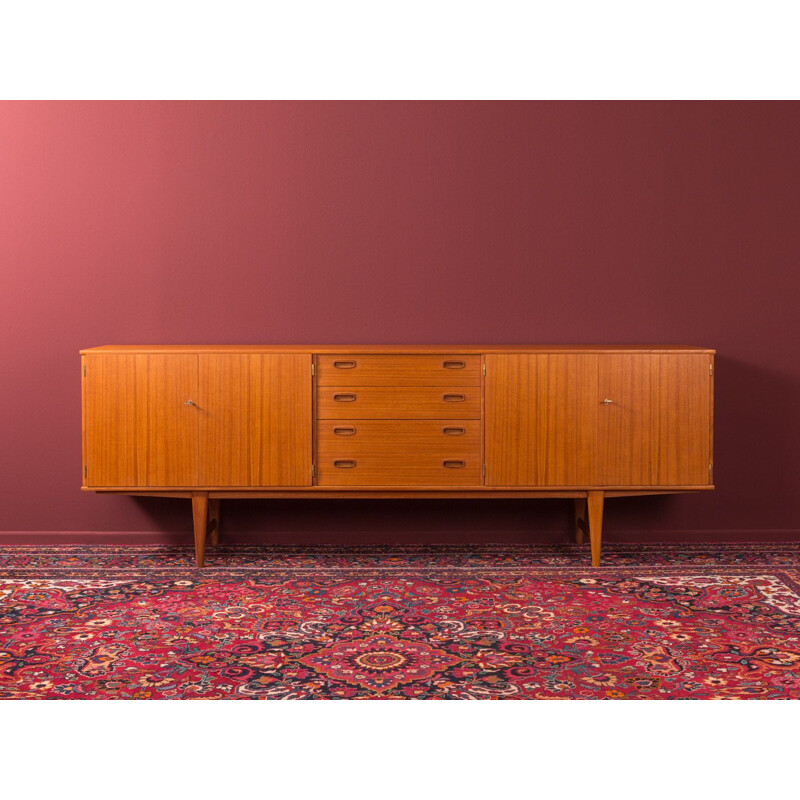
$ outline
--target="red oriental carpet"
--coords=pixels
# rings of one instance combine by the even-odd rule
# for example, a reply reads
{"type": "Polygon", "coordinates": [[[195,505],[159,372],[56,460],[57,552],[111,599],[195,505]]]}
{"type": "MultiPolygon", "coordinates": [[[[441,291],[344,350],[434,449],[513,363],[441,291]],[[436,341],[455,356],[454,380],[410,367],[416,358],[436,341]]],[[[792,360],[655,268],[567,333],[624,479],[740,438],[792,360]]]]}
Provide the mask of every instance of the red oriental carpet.
{"type": "Polygon", "coordinates": [[[585,546],[260,547],[220,548],[211,552],[205,570],[195,570],[189,548],[149,547],[0,547],[0,698],[92,698],[320,699],[325,698],[536,699],[800,698],[800,544],[730,545],[609,545],[605,549],[602,569],[589,568],[585,546]]]}

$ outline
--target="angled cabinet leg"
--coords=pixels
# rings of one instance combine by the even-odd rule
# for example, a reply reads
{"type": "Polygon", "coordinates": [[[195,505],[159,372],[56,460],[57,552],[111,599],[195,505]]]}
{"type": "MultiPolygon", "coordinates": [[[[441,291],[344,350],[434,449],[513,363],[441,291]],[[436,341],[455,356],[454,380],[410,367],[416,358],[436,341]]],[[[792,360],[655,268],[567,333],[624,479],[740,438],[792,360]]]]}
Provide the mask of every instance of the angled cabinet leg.
{"type": "Polygon", "coordinates": [[[604,495],[602,491],[589,491],[587,500],[589,533],[591,545],[592,565],[596,567],[600,566],[602,533],[604,500],[604,495]]]}
{"type": "Polygon", "coordinates": [[[209,544],[213,547],[218,546],[220,541],[220,499],[216,498],[208,500],[208,534],[209,544]]]}
{"type": "Polygon", "coordinates": [[[198,568],[202,568],[204,564],[206,538],[208,527],[208,492],[192,492],[192,503],[193,521],[196,562],[198,568]]]}
{"type": "Polygon", "coordinates": [[[577,544],[583,544],[584,540],[584,533],[588,530],[587,517],[587,502],[586,498],[575,498],[573,501],[573,517],[574,525],[573,529],[575,542],[577,544]]]}

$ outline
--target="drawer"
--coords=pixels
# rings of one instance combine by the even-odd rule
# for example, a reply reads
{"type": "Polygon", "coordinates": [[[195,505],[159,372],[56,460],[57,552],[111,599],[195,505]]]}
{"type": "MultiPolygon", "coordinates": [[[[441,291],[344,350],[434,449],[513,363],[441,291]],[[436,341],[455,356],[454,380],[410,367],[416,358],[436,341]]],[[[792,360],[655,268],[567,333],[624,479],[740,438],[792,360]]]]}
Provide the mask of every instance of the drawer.
{"type": "Polygon", "coordinates": [[[479,419],[481,415],[481,387],[436,387],[318,386],[316,415],[318,419],[479,419]]]}
{"type": "Polygon", "coordinates": [[[360,457],[376,451],[390,451],[399,455],[403,453],[430,453],[444,458],[449,456],[460,457],[467,453],[480,454],[481,425],[479,420],[393,420],[367,419],[354,421],[330,420],[318,420],[317,425],[317,452],[322,455],[333,455],[346,450],[349,454],[360,457]]]}
{"type": "Polygon", "coordinates": [[[317,425],[316,485],[328,486],[477,486],[482,484],[480,433],[480,420],[375,420],[337,421],[321,420],[317,425]]]}
{"type": "Polygon", "coordinates": [[[350,386],[479,386],[481,382],[481,355],[362,355],[317,355],[317,386],[339,386],[343,384],[350,386]]]}

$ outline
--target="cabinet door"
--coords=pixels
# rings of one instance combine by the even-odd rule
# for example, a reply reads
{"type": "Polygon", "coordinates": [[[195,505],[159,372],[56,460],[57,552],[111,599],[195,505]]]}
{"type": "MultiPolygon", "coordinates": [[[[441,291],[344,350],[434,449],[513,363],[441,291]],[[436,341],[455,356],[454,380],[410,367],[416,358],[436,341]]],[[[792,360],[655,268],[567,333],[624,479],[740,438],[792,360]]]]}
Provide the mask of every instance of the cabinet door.
{"type": "Polygon", "coordinates": [[[90,487],[188,487],[197,485],[198,421],[197,409],[185,402],[196,397],[198,378],[197,356],[181,354],[154,355],[140,354],[87,354],[85,358],[84,403],[86,485],[90,487]]]}
{"type": "Polygon", "coordinates": [[[608,486],[663,486],[704,485],[709,483],[711,390],[710,357],[706,354],[639,354],[622,353],[599,355],[599,411],[597,441],[597,484],[608,486]]]}
{"type": "Polygon", "coordinates": [[[594,471],[594,449],[597,409],[597,356],[592,354],[501,354],[486,356],[485,413],[486,485],[499,486],[566,486],[591,485],[594,471]]]}
{"type": "Polygon", "coordinates": [[[312,417],[311,354],[201,354],[199,358],[200,390],[198,394],[200,409],[200,485],[241,487],[306,486],[311,484],[312,417]]]}

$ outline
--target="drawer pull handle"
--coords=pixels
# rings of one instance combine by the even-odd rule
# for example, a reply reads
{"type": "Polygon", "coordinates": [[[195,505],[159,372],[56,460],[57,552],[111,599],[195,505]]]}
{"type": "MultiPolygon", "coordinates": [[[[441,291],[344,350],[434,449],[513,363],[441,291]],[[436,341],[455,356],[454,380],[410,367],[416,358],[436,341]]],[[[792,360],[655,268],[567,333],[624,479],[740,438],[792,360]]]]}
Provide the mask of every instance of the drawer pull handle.
{"type": "Polygon", "coordinates": [[[442,463],[443,467],[448,468],[462,468],[466,466],[465,461],[461,460],[444,460],[442,463]]]}
{"type": "Polygon", "coordinates": [[[448,361],[444,361],[442,366],[446,369],[464,369],[466,366],[466,362],[461,360],[452,360],[448,361]]]}
{"type": "Polygon", "coordinates": [[[356,467],[357,462],[353,459],[339,459],[333,461],[334,467],[339,468],[352,468],[356,467]]]}
{"type": "Polygon", "coordinates": [[[352,426],[342,427],[344,426],[337,426],[333,428],[333,432],[335,435],[346,436],[356,435],[356,428],[352,426]]]}
{"type": "Polygon", "coordinates": [[[352,402],[356,400],[356,393],[335,393],[333,396],[334,401],[343,402],[352,402]]]}
{"type": "Polygon", "coordinates": [[[465,434],[465,428],[461,427],[444,427],[442,430],[443,434],[448,435],[461,435],[465,434]]]}
{"type": "Polygon", "coordinates": [[[462,402],[466,400],[466,395],[462,394],[449,393],[442,396],[443,401],[448,402],[462,402]]]}
{"type": "Polygon", "coordinates": [[[334,368],[341,369],[351,369],[356,368],[357,364],[355,360],[343,360],[341,361],[334,361],[333,364],[334,368]]]}

